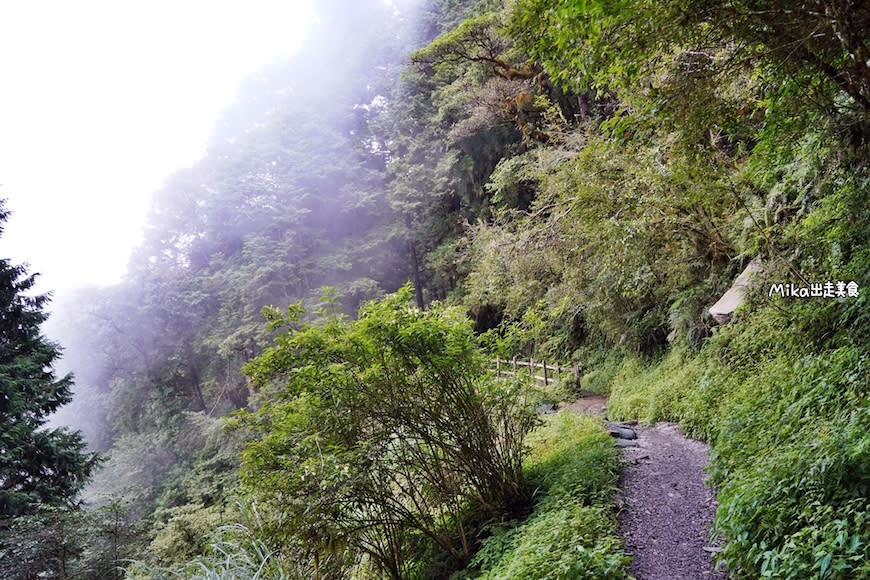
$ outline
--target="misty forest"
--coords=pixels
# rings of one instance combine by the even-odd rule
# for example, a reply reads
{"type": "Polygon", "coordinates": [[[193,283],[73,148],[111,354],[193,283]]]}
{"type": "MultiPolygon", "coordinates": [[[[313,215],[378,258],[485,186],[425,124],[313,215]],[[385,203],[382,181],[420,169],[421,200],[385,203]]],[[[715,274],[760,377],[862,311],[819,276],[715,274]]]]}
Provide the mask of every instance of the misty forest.
{"type": "MultiPolygon", "coordinates": [[[[624,535],[621,475],[628,464],[607,420],[643,430],[674,422],[686,437],[709,445],[705,489],[716,496],[715,517],[701,540],[716,578],[870,578],[870,142],[870,5],[856,0],[466,0],[318,0],[315,19],[298,53],[249,76],[215,126],[206,155],[153,192],[146,231],[120,284],[51,296],[34,294],[34,272],[7,259],[0,260],[0,578],[35,578],[645,578],[639,549],[624,535]],[[606,400],[606,415],[555,408],[592,398],[606,400]],[[712,317],[710,308],[727,292],[739,294],[738,306],[712,317]],[[531,361],[548,361],[549,381],[533,380],[531,361]]],[[[15,208],[1,203],[0,227],[15,221],[15,208]]]]}

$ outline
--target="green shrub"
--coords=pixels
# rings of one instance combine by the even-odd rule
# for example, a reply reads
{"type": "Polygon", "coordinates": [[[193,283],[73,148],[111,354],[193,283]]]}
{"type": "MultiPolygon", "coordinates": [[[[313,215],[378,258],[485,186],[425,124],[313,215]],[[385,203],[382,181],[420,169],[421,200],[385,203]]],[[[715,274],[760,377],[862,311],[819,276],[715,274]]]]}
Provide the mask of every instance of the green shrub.
{"type": "MultiPolygon", "coordinates": [[[[299,323],[300,306],[284,314],[270,309],[271,329],[290,328],[276,335],[275,344],[244,367],[258,389],[275,391],[256,412],[240,413],[237,422],[247,425],[261,437],[250,442],[242,455],[241,483],[263,509],[270,544],[299,543],[313,563],[339,551],[347,556],[348,566],[374,564],[380,577],[408,578],[429,543],[448,556],[445,569],[462,569],[470,559],[479,522],[511,520],[529,513],[533,503],[522,469],[524,437],[538,421],[526,398],[524,383],[497,381],[486,369],[487,358],[479,349],[470,322],[462,311],[433,304],[424,312],[412,304],[413,288],[407,284],[396,293],[364,306],[355,322],[334,314],[317,325],[299,323]]],[[[335,568],[335,576],[347,575],[347,570],[335,568]]]]}

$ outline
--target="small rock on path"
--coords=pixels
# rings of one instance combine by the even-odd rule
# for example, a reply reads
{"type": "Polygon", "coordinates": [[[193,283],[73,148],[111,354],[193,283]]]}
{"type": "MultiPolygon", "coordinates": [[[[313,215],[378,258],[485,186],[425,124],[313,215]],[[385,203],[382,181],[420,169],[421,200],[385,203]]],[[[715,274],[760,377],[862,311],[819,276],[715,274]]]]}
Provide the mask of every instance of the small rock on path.
{"type": "Polygon", "coordinates": [[[621,534],[626,543],[626,552],[633,556],[632,573],[638,580],[667,580],[726,579],[727,575],[714,571],[708,537],[715,510],[715,499],[712,490],[705,486],[705,469],[708,459],[707,446],[700,442],[685,438],[675,424],[660,423],[653,427],[635,427],[638,437],[636,446],[623,449],[624,467],[620,483],[622,490],[621,500],[623,505],[619,520],[621,534]]]}

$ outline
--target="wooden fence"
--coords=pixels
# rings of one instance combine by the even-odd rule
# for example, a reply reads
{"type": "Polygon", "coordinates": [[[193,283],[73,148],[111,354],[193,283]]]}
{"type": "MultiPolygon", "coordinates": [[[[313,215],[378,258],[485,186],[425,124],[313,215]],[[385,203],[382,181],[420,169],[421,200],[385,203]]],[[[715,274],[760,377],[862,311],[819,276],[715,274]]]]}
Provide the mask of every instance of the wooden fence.
{"type": "Polygon", "coordinates": [[[563,374],[571,374],[574,378],[574,380],[579,381],[579,366],[576,362],[572,367],[561,366],[557,364],[553,365],[549,364],[545,361],[537,362],[531,358],[527,360],[517,359],[515,356],[512,360],[501,359],[497,357],[494,362],[497,377],[507,376],[505,377],[516,376],[520,373],[528,375],[536,381],[541,382],[546,386],[553,380],[561,381],[563,374]],[[521,367],[526,367],[526,371],[521,370],[521,367]],[[543,374],[539,374],[539,368],[543,374]]]}

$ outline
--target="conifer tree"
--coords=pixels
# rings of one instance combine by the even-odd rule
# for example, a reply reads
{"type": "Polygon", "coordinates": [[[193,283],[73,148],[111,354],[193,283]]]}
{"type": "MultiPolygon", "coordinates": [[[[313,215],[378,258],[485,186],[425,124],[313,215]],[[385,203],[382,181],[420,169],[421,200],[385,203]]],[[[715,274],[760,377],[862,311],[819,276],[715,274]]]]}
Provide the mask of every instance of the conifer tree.
{"type": "MultiPolygon", "coordinates": [[[[8,259],[0,259],[0,519],[34,511],[40,504],[70,505],[98,462],[97,455],[85,452],[86,445],[80,433],[63,428],[44,429],[48,416],[71,399],[72,375],[56,379],[52,366],[60,355],[60,348],[40,333],[40,325],[48,318],[44,310],[49,296],[28,294],[35,282],[35,275],[28,275],[24,266],[11,264],[8,259]]],[[[0,200],[0,235],[8,215],[4,200],[0,200]]]]}

